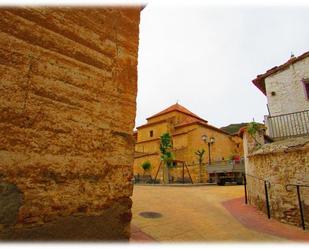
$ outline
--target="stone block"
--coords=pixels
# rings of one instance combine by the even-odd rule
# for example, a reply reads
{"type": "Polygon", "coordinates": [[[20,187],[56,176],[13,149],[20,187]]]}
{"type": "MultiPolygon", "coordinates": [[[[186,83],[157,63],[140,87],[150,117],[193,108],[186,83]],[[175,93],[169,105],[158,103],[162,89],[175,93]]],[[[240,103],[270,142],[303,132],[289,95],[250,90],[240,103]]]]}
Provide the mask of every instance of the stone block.
{"type": "Polygon", "coordinates": [[[91,8],[1,8],[0,39],[0,205],[0,238],[8,240],[107,240],[128,239],[131,209],[133,152],[134,151],[133,132],[136,109],[137,77],[137,58],[139,35],[139,22],[141,6],[123,7],[109,7],[91,8]]]}

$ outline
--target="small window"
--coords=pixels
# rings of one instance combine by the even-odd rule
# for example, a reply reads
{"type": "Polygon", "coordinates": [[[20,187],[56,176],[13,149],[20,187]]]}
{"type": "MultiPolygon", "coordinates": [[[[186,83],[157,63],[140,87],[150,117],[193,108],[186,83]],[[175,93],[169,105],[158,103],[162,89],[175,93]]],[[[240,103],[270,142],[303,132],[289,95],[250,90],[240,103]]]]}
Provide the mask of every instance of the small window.
{"type": "Polygon", "coordinates": [[[151,130],[150,133],[150,137],[153,137],[153,130],[151,130]]]}
{"type": "Polygon", "coordinates": [[[240,144],[237,144],[237,148],[239,148],[240,144]]]}
{"type": "Polygon", "coordinates": [[[304,79],[303,81],[304,85],[305,95],[308,101],[309,99],[309,79],[304,79]]]}

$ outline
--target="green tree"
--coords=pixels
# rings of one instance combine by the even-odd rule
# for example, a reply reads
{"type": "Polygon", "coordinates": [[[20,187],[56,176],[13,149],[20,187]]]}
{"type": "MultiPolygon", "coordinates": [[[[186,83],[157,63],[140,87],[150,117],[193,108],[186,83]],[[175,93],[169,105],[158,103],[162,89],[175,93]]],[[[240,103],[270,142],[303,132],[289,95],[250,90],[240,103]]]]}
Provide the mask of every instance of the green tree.
{"type": "Polygon", "coordinates": [[[172,152],[170,151],[172,147],[172,139],[169,133],[168,132],[163,134],[160,137],[160,145],[161,159],[168,168],[172,167],[173,165],[172,161],[174,158],[172,152]]]}
{"type": "Polygon", "coordinates": [[[199,166],[199,181],[202,182],[202,164],[204,157],[205,150],[203,149],[200,150],[199,148],[195,153],[195,154],[198,158],[199,166]]]}
{"type": "Polygon", "coordinates": [[[261,144],[257,141],[256,137],[257,131],[258,133],[260,129],[260,125],[254,121],[253,121],[249,123],[248,126],[247,130],[249,134],[254,140],[256,142],[257,146],[261,146],[261,144]]]}
{"type": "Polygon", "coordinates": [[[163,168],[164,166],[163,173],[164,171],[163,177],[164,183],[168,183],[169,175],[169,168],[173,166],[173,161],[174,157],[171,151],[172,147],[172,139],[169,133],[167,132],[160,136],[160,144],[161,160],[163,163],[163,168]]]}

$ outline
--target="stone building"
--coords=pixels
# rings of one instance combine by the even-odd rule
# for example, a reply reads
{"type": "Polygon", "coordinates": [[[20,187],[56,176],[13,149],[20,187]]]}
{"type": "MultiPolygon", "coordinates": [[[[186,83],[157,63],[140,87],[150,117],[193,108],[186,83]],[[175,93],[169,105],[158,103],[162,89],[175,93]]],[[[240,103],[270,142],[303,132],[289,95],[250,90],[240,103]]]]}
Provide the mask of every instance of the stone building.
{"type": "Polygon", "coordinates": [[[270,114],[266,118],[266,129],[259,129],[255,135],[250,134],[246,128],[241,129],[240,133],[243,137],[244,147],[245,165],[247,177],[247,186],[248,200],[250,204],[255,206],[261,210],[268,213],[267,208],[267,197],[269,200],[269,215],[279,221],[308,228],[309,224],[309,112],[308,88],[309,67],[309,52],[298,57],[294,57],[284,64],[280,66],[272,68],[264,74],[258,76],[253,82],[267,97],[270,114]],[[299,199],[297,193],[297,188],[299,188],[299,199]]]}
{"type": "Polygon", "coordinates": [[[76,8],[1,8],[0,15],[0,240],[127,240],[130,235],[132,176],[134,141],[132,134],[136,110],[137,76],[137,58],[139,35],[140,6],[127,7],[76,8]]]}
{"type": "MultiPolygon", "coordinates": [[[[135,151],[134,170],[134,175],[142,175],[144,172],[141,166],[145,161],[149,161],[152,166],[150,172],[152,178],[154,178],[160,163],[160,152],[159,148],[160,140],[160,136],[167,131],[171,134],[173,143],[173,153],[176,160],[184,161],[189,165],[195,164],[195,167],[188,167],[194,183],[199,181],[199,168],[197,167],[198,159],[194,152],[200,149],[205,149],[204,164],[209,162],[209,154],[208,145],[203,141],[201,137],[206,134],[208,138],[214,137],[215,141],[210,147],[210,152],[211,162],[216,161],[227,160],[234,156],[243,156],[242,139],[237,135],[231,135],[218,128],[209,124],[208,122],[177,103],[158,113],[148,118],[147,123],[141,126],[137,127],[135,151]]],[[[205,183],[208,177],[204,170],[202,180],[205,183]]],[[[175,172],[176,177],[180,175],[175,172]]],[[[162,173],[159,177],[162,179],[162,173]]]]}

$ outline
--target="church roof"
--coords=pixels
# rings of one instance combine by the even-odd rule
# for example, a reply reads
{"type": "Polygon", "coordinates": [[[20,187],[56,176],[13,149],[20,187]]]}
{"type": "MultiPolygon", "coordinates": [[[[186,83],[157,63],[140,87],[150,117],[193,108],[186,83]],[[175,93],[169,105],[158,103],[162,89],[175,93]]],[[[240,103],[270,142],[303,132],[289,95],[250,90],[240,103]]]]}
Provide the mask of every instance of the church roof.
{"type": "Polygon", "coordinates": [[[181,105],[177,103],[173,105],[156,114],[152,116],[147,118],[147,120],[151,119],[152,118],[160,116],[171,112],[176,111],[183,113],[190,116],[207,123],[208,121],[203,119],[197,115],[193,113],[181,105]]]}
{"type": "Polygon", "coordinates": [[[188,126],[195,124],[198,124],[210,129],[215,130],[219,132],[223,133],[227,135],[231,135],[230,134],[221,129],[211,125],[206,122],[190,117],[192,118],[187,118],[181,123],[175,126],[176,129],[181,127],[188,126]]]}
{"type": "MultiPolygon", "coordinates": [[[[175,129],[182,127],[197,124],[201,125],[210,129],[212,129],[225,134],[228,135],[230,134],[228,133],[223,130],[209,124],[208,125],[208,121],[201,118],[184,107],[177,103],[173,105],[156,114],[152,116],[147,118],[147,120],[175,111],[177,111],[186,114],[187,116],[182,122],[175,125],[175,129]]],[[[151,126],[155,124],[167,122],[166,120],[158,120],[160,121],[152,122],[148,123],[141,126],[137,127],[137,129],[142,128],[149,126],[151,126]]],[[[172,135],[178,135],[177,131],[176,133],[172,135]]]]}

